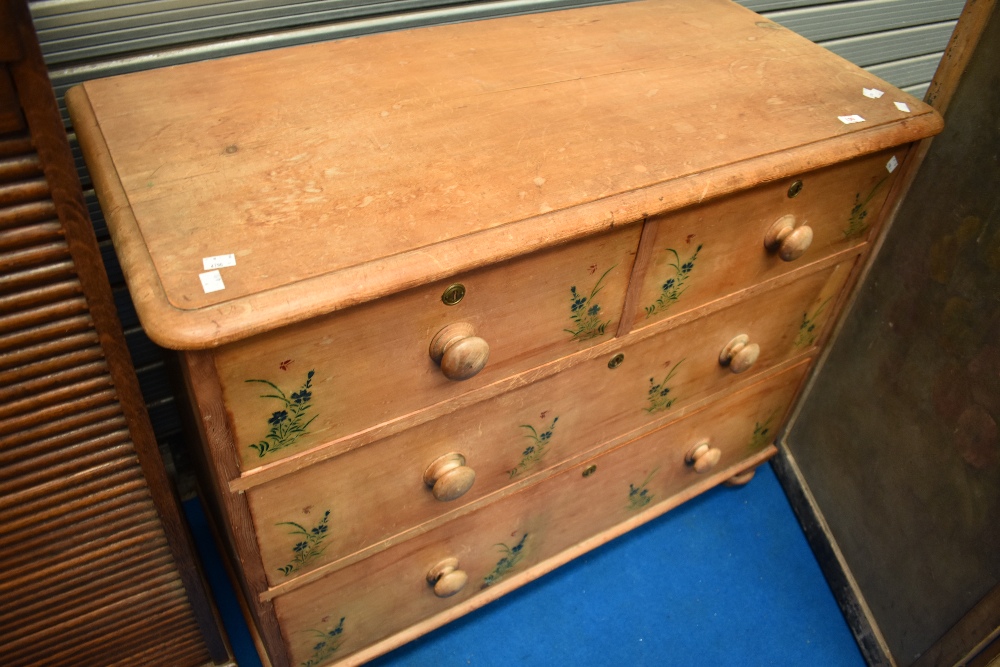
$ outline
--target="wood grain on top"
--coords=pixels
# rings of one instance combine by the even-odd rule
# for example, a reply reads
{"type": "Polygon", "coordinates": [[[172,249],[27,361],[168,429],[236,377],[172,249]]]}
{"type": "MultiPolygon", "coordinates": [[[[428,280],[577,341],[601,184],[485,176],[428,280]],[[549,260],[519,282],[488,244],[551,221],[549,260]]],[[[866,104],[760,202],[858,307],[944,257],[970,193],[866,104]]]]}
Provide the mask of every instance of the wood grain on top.
{"type": "Polygon", "coordinates": [[[444,277],[480,265],[641,219],[645,216],[938,132],[941,120],[930,108],[810,42],[726,0],[683,0],[621,4],[405,31],[245,55],[88,82],[68,98],[144,327],[162,345],[183,348],[208,347],[444,277]],[[235,253],[237,265],[221,270],[226,289],[206,294],[199,280],[203,257],[235,253]],[[866,120],[849,126],[837,118],[854,113],[866,120]],[[880,100],[863,96],[863,87],[886,91],[880,100]],[[895,100],[909,104],[909,114],[896,109],[895,100]]]}

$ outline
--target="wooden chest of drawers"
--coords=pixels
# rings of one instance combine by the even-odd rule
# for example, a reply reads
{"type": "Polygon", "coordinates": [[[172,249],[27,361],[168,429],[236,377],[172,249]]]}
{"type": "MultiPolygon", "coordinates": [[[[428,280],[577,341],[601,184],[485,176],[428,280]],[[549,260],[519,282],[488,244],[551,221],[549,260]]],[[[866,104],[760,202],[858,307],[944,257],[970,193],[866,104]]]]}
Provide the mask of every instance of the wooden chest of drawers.
{"type": "Polygon", "coordinates": [[[774,453],[774,441],[870,250],[911,142],[940,131],[940,117],[925,105],[776,25],[724,0],[627,4],[416,30],[236,57],[86,83],[67,97],[142,322],[153,339],[179,353],[221,525],[268,660],[275,665],[357,664],[459,616],[723,481],[742,477],[774,453]]]}

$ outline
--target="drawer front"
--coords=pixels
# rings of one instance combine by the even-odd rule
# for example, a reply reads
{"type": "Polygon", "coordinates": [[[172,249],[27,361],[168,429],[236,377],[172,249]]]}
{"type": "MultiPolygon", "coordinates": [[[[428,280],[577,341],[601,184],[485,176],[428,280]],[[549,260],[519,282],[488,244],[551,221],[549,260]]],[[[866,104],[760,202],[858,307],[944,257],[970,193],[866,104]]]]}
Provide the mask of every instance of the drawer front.
{"type": "Polygon", "coordinates": [[[907,150],[903,147],[835,166],[650,220],[653,254],[645,272],[632,323],[637,328],[676,315],[850,247],[867,238],[871,227],[889,192],[896,162],[901,162],[907,150]],[[764,244],[769,230],[778,220],[794,226],[793,235],[785,239],[787,253],[783,259],[780,244],[769,250],[764,244]],[[801,250],[809,233],[802,226],[812,231],[812,239],[802,254],[794,257],[796,248],[801,250]],[[793,198],[791,186],[797,181],[802,184],[793,198]]]}
{"type": "Polygon", "coordinates": [[[618,231],[427,286],[225,348],[216,353],[216,362],[230,415],[238,453],[244,469],[253,468],[454,397],[469,390],[614,337],[618,324],[641,228],[637,224],[618,231]],[[446,378],[428,351],[433,338],[448,325],[471,325],[462,334],[474,349],[484,341],[490,355],[483,371],[463,381],[446,378]],[[452,284],[464,285],[464,297],[452,306],[444,303],[443,295],[452,284]]]}
{"type": "Polygon", "coordinates": [[[806,369],[804,363],[644,437],[585,462],[545,481],[276,599],[276,611],[294,663],[316,665],[345,656],[445,610],[624,521],[649,511],[648,518],[657,515],[657,506],[716,471],[724,471],[767,446],[781,424],[806,369]],[[699,472],[685,460],[687,453],[701,443],[717,458],[715,464],[699,472]],[[438,582],[438,592],[428,582],[428,573],[436,568],[447,573],[438,582]],[[464,574],[468,581],[455,593],[464,574]]]}
{"type": "Polygon", "coordinates": [[[583,362],[557,375],[447,415],[249,490],[247,495],[268,579],[274,586],[404,532],[637,429],[648,429],[693,402],[728,389],[733,383],[808,351],[825,322],[822,312],[804,337],[802,324],[840,291],[851,267],[848,262],[644,341],[622,348],[624,362],[610,369],[610,355],[583,362]],[[762,349],[757,362],[740,376],[719,364],[719,351],[737,334],[745,334],[762,349]],[[444,470],[431,467],[445,457],[444,470]]]}

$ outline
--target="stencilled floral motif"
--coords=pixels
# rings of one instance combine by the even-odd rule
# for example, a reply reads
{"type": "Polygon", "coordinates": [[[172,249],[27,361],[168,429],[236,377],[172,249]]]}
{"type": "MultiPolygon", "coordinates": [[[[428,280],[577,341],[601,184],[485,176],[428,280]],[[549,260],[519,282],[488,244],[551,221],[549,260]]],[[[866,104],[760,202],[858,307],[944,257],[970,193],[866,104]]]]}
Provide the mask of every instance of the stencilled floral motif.
{"type": "Polygon", "coordinates": [[[825,300],[811,315],[807,312],[802,314],[802,321],[794,342],[794,346],[799,347],[805,347],[813,344],[818,336],[817,327],[817,319],[821,314],[830,301],[832,297],[825,300]]]}
{"type": "Polygon", "coordinates": [[[551,423],[540,432],[531,425],[523,424],[519,427],[527,430],[524,436],[532,442],[523,450],[521,459],[517,466],[509,471],[509,477],[513,478],[539,462],[545,453],[553,435],[555,426],[559,419],[557,415],[551,423]]]}
{"type": "Polygon", "coordinates": [[[494,545],[501,550],[503,555],[498,561],[494,569],[483,580],[482,588],[486,588],[497,583],[507,575],[521,560],[524,554],[524,546],[529,533],[525,533],[517,544],[512,547],[502,543],[494,545]]]}
{"type": "Polygon", "coordinates": [[[678,253],[674,248],[668,248],[666,252],[673,253],[674,261],[667,266],[673,268],[674,275],[666,280],[661,287],[661,293],[657,301],[645,308],[647,318],[656,314],[664,312],[677,302],[687,288],[686,282],[690,277],[699,253],[703,247],[700,243],[694,252],[683,264],[678,253]]]}
{"type": "Polygon", "coordinates": [[[307,566],[320,556],[325,548],[322,544],[328,534],[328,521],[331,513],[328,509],[321,520],[313,528],[307,529],[296,522],[283,522],[275,525],[282,526],[290,526],[294,529],[288,533],[292,535],[301,536],[292,548],[293,556],[291,563],[277,569],[286,576],[307,566]]]}
{"type": "Polygon", "coordinates": [[[593,301],[603,288],[603,282],[606,277],[617,265],[606,270],[600,277],[590,292],[589,296],[584,296],[575,285],[570,288],[570,317],[575,325],[575,329],[565,329],[563,330],[572,335],[572,340],[585,341],[604,335],[607,327],[612,320],[604,320],[601,311],[601,306],[593,301]]]}
{"type": "Polygon", "coordinates": [[[667,385],[673,377],[684,360],[683,358],[674,365],[663,380],[657,383],[654,377],[650,377],[650,386],[647,393],[647,399],[650,405],[644,410],[648,413],[653,413],[668,409],[673,405],[677,398],[676,395],[671,396],[671,388],[667,385]]]}
{"type": "Polygon", "coordinates": [[[259,443],[248,445],[262,458],[268,453],[280,450],[292,445],[308,433],[307,429],[317,415],[307,419],[307,411],[311,408],[312,390],[312,381],[316,371],[310,370],[307,375],[306,382],[289,396],[279,387],[270,381],[255,379],[245,381],[249,383],[265,384],[277,393],[262,394],[259,398],[274,399],[283,403],[283,408],[273,412],[267,422],[270,428],[266,436],[259,443]]]}
{"type": "Polygon", "coordinates": [[[757,450],[770,443],[773,438],[770,427],[772,421],[776,416],[779,411],[775,410],[769,415],[763,423],[756,421],[754,430],[750,440],[750,449],[757,450]]]}
{"type": "Polygon", "coordinates": [[[316,667],[330,659],[343,643],[343,628],[346,617],[341,617],[337,626],[328,631],[312,630],[309,631],[318,637],[318,641],[313,647],[313,655],[307,660],[301,663],[301,667],[316,667]]]}
{"type": "Polygon", "coordinates": [[[868,206],[875,195],[887,180],[889,176],[885,176],[875,185],[867,196],[862,201],[860,192],[856,194],[855,203],[851,210],[848,220],[848,224],[843,233],[845,239],[850,239],[861,235],[867,229],[868,225],[867,218],[869,214],[868,206]]]}
{"type": "Polygon", "coordinates": [[[654,498],[655,494],[650,493],[646,487],[659,468],[654,468],[638,487],[630,483],[627,508],[632,511],[641,509],[648,505],[654,498]]]}

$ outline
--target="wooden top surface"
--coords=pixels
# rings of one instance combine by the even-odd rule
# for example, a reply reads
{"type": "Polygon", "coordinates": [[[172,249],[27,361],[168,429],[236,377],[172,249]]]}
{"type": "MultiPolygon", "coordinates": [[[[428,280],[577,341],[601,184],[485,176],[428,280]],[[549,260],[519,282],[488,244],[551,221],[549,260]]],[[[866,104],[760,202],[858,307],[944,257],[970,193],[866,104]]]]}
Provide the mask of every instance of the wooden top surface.
{"type": "Polygon", "coordinates": [[[682,0],[620,4],[404,31],[232,57],[88,82],[67,97],[142,322],[156,342],[174,348],[209,347],[538,248],[628,223],[650,214],[932,134],[940,129],[940,118],[929,107],[832,54],[726,0],[682,0]],[[199,278],[203,258],[234,253],[237,265],[220,270],[226,289],[206,294],[199,278]],[[863,87],[886,91],[880,100],[863,96],[863,87]],[[866,121],[848,125],[837,118],[854,113],[866,121]],[[909,104],[909,114],[896,109],[895,100],[909,104]]]}

